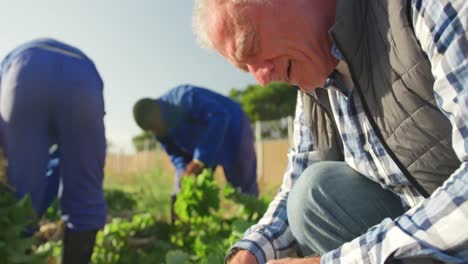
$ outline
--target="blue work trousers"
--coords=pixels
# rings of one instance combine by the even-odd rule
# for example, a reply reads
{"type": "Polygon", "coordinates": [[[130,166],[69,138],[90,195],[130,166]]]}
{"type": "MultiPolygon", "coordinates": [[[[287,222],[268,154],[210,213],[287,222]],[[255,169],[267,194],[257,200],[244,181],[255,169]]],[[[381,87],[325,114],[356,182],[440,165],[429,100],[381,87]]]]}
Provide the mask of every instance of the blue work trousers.
{"type": "Polygon", "coordinates": [[[241,139],[238,154],[235,162],[233,168],[223,168],[227,181],[231,183],[234,187],[239,188],[242,193],[251,195],[258,196],[257,171],[257,161],[254,146],[254,141],[249,119],[244,115],[241,131],[241,139]]]}
{"type": "Polygon", "coordinates": [[[39,47],[31,47],[15,55],[2,69],[0,88],[0,111],[2,122],[2,139],[8,161],[8,179],[19,198],[30,193],[34,208],[40,215],[44,209],[43,202],[46,196],[46,174],[49,158],[49,147],[56,142],[59,146],[60,170],[59,174],[63,183],[63,191],[61,199],[61,209],[69,229],[76,232],[98,229],[105,224],[106,208],[103,192],[103,171],[106,149],[105,133],[103,120],[104,114],[103,83],[92,61],[82,55],[62,47],[53,47],[46,49],[39,47]]]}

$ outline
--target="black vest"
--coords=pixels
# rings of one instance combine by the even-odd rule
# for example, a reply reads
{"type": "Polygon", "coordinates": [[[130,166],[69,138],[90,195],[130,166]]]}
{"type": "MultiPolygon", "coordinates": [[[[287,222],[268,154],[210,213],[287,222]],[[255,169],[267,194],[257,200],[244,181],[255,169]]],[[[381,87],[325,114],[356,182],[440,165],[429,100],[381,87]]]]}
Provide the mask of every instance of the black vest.
{"type": "MultiPolygon", "coordinates": [[[[430,63],[415,37],[409,15],[410,10],[409,1],[401,0],[337,0],[336,21],[330,32],[333,41],[344,57],[349,69],[358,94],[370,123],[376,132],[386,150],[404,174],[420,193],[426,197],[442,184],[461,164],[452,148],[451,139],[452,127],[448,119],[439,109],[435,101],[433,90],[434,79],[432,75],[430,63]]],[[[303,94],[304,109],[321,157],[325,160],[342,160],[342,144],[330,109],[328,95],[324,89],[318,89],[311,94],[303,94]]]]}

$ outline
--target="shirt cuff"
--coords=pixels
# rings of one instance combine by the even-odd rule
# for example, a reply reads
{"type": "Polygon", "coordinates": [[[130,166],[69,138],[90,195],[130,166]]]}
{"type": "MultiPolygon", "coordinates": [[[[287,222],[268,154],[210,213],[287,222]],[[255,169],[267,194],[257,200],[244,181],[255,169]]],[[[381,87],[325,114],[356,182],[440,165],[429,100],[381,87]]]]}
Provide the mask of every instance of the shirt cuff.
{"type": "Polygon", "coordinates": [[[254,232],[249,234],[243,239],[236,243],[228,252],[225,258],[225,264],[232,253],[236,253],[237,249],[242,249],[250,251],[256,257],[258,264],[263,264],[272,259],[276,259],[276,253],[273,246],[269,240],[262,234],[257,232],[254,232]]]}

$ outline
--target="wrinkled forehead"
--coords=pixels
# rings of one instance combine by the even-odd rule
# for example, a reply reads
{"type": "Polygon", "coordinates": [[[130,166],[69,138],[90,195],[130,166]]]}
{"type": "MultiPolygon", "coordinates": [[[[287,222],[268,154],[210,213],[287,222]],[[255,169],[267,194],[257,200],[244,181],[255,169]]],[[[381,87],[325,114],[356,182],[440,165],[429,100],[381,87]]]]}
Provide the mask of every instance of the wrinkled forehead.
{"type": "Polygon", "coordinates": [[[210,19],[209,24],[208,34],[213,46],[221,55],[225,56],[229,53],[231,53],[235,45],[235,38],[234,19],[230,10],[232,9],[226,4],[220,5],[216,8],[212,8],[213,12],[210,19]]]}
{"type": "Polygon", "coordinates": [[[257,39],[254,27],[249,19],[246,11],[247,7],[244,5],[225,5],[223,9],[216,12],[213,15],[210,22],[210,26],[209,35],[214,47],[222,56],[226,58],[234,64],[240,63],[249,57],[253,56],[257,50],[257,39]]]}

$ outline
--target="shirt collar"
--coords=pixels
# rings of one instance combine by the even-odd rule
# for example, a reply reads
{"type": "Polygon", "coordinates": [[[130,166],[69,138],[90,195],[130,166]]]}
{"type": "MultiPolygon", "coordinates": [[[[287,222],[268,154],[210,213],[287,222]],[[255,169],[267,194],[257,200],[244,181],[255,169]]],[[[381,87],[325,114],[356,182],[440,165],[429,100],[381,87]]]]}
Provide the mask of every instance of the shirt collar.
{"type": "MultiPolygon", "coordinates": [[[[342,93],[344,95],[348,97],[351,93],[351,92],[346,86],[341,74],[335,69],[329,76],[324,85],[325,90],[326,89],[335,89],[342,93]]],[[[331,50],[331,54],[336,58],[341,61],[345,61],[343,56],[334,43],[333,42],[331,50]]]]}
{"type": "Polygon", "coordinates": [[[333,43],[331,49],[331,54],[336,58],[341,61],[344,61],[344,57],[338,49],[335,44],[336,43],[333,43]]]}

